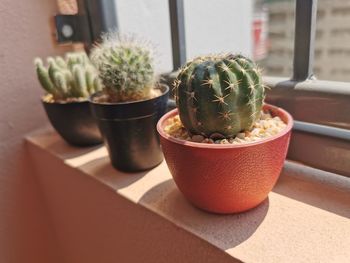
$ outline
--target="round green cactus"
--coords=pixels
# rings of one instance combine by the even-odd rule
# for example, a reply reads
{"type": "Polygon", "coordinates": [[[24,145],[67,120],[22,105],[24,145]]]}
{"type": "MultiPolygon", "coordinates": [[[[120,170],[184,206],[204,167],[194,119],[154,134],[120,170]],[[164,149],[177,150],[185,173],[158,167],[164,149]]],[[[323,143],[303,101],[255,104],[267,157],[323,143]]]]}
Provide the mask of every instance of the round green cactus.
{"type": "Polygon", "coordinates": [[[174,83],[175,92],[175,96],[180,118],[185,128],[192,134],[199,134],[207,137],[216,138],[224,137],[227,138],[233,137],[240,132],[251,129],[254,123],[260,116],[265,95],[264,87],[258,67],[249,59],[241,55],[222,54],[196,58],[185,65],[181,70],[174,83]]]}
{"type": "Polygon", "coordinates": [[[38,58],[34,60],[39,81],[47,93],[51,94],[55,101],[76,98],[86,98],[93,93],[101,89],[101,84],[96,70],[93,66],[84,52],[80,52],[76,53],[67,53],[65,59],[58,57],[54,58],[50,57],[47,58],[48,67],[44,67],[42,59],[38,58]]]}
{"type": "Polygon", "coordinates": [[[109,100],[114,102],[135,101],[149,98],[151,95],[155,80],[154,76],[153,59],[151,49],[144,43],[142,43],[133,38],[125,36],[121,36],[116,32],[104,35],[102,43],[94,47],[90,56],[92,61],[99,70],[99,75],[105,87],[104,89],[105,93],[109,95],[109,100]]]}

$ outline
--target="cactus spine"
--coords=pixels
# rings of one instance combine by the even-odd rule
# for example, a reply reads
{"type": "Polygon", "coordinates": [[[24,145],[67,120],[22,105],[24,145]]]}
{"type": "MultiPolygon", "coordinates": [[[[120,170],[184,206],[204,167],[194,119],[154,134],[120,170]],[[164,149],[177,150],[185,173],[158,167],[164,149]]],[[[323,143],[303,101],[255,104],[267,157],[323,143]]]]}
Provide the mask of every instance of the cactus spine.
{"type": "Polygon", "coordinates": [[[104,85],[104,90],[108,97],[108,101],[115,102],[133,101],[151,98],[155,81],[154,77],[153,60],[151,49],[144,43],[139,42],[135,38],[131,38],[126,36],[121,36],[116,32],[104,35],[102,43],[98,45],[92,50],[91,59],[99,71],[99,75],[104,85]]]}
{"type": "Polygon", "coordinates": [[[185,65],[181,70],[174,84],[176,101],[180,118],[185,128],[192,134],[199,134],[207,137],[218,138],[223,137],[228,138],[233,137],[238,133],[242,131],[249,130],[260,115],[265,95],[264,87],[259,70],[255,64],[249,59],[241,55],[223,54],[215,55],[196,58],[185,65]]]}
{"type": "Polygon", "coordinates": [[[48,67],[44,66],[43,62],[40,58],[36,58],[34,62],[39,81],[46,92],[52,95],[54,101],[64,100],[74,98],[86,98],[91,94],[101,89],[101,85],[96,70],[85,53],[67,53],[65,60],[61,57],[52,58],[51,56],[47,58],[48,67]]]}

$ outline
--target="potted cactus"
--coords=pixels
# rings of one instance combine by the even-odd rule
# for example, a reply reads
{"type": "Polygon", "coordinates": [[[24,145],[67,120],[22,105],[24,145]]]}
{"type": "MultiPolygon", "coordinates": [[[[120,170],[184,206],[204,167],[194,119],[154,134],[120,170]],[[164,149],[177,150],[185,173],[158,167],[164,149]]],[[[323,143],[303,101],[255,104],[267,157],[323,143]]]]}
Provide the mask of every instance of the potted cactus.
{"type": "Polygon", "coordinates": [[[197,58],[187,63],[180,71],[174,84],[177,108],[163,116],[158,123],[157,128],[160,136],[163,152],[171,173],[179,189],[191,203],[205,210],[218,213],[226,213],[241,212],[255,207],[265,199],[275,184],[281,171],[286,155],[293,121],[290,115],[282,109],[270,105],[264,104],[265,90],[258,67],[249,59],[241,55],[220,54],[197,58]]]}
{"type": "Polygon", "coordinates": [[[90,100],[93,113],[98,121],[99,127],[107,147],[112,164],[115,168],[127,172],[134,172],[149,169],[159,164],[163,159],[156,127],[156,123],[166,110],[169,87],[161,85],[156,81],[153,64],[152,50],[146,45],[135,38],[121,36],[116,33],[111,33],[104,36],[102,43],[95,46],[91,53],[91,59],[97,68],[104,87],[102,91],[91,96],[90,100]]]}
{"type": "Polygon", "coordinates": [[[47,67],[44,66],[43,62],[40,58],[36,58],[34,62],[36,67],[37,76],[42,88],[46,91],[46,95],[42,98],[42,102],[46,111],[48,117],[52,125],[61,136],[65,140],[69,143],[76,146],[88,146],[102,143],[102,139],[96,123],[92,115],[89,107],[88,96],[93,93],[101,89],[101,84],[96,70],[85,53],[81,52],[75,53],[67,53],[65,57],[47,58],[47,67]]]}

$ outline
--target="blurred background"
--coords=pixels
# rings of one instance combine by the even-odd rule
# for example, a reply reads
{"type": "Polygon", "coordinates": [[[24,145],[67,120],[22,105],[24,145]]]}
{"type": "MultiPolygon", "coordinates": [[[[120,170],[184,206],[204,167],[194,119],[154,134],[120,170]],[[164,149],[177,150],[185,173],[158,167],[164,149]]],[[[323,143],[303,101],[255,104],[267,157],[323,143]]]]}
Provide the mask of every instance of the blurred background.
{"type": "MultiPolygon", "coordinates": [[[[2,0],[0,6],[1,39],[0,44],[0,85],[2,93],[0,97],[0,242],[0,262],[61,262],[54,260],[57,247],[45,206],[42,200],[40,189],[33,177],[33,173],[29,158],[22,139],[30,132],[49,123],[40,104],[41,90],[37,81],[33,64],[34,57],[44,57],[58,55],[76,48],[69,45],[59,46],[55,40],[55,32],[52,20],[56,13],[73,14],[77,12],[75,0],[28,0],[24,1],[2,0]]],[[[257,60],[264,69],[264,75],[291,77],[292,67],[295,0],[185,0],[186,41],[188,58],[205,53],[228,51],[240,52],[257,60]]],[[[319,0],[318,6],[314,72],[317,78],[324,80],[350,81],[350,0],[319,0]]],[[[154,42],[159,55],[158,68],[159,73],[172,71],[171,41],[168,0],[115,0],[116,10],[120,31],[137,33],[154,42]]]]}
{"type": "MultiPolygon", "coordinates": [[[[317,78],[323,80],[346,81],[350,81],[350,49],[349,45],[350,37],[350,1],[344,0],[318,0],[317,22],[316,39],[315,43],[314,72],[317,78]]],[[[266,75],[275,76],[291,76],[292,72],[294,28],[294,14],[295,0],[260,0],[255,2],[254,9],[254,22],[259,21],[262,26],[262,30],[257,29],[257,23],[254,27],[255,32],[259,31],[268,33],[265,40],[263,32],[261,38],[255,36],[255,41],[254,52],[257,52],[256,58],[264,68],[266,75]],[[262,50],[258,50],[263,46],[262,50]]]]}
{"type": "MultiPolygon", "coordinates": [[[[242,53],[255,59],[264,69],[264,75],[290,77],[292,73],[294,38],[294,28],[295,0],[229,0],[211,1],[191,0],[184,2],[187,58],[191,58],[195,56],[213,52],[231,51],[242,53]]],[[[317,78],[323,80],[350,81],[350,48],[348,44],[350,40],[350,1],[344,0],[318,0],[318,6],[314,72],[317,78]]],[[[154,42],[160,55],[158,65],[159,71],[166,72],[172,69],[170,28],[168,6],[168,2],[160,0],[150,0],[146,1],[138,0],[116,0],[115,5],[120,32],[133,32],[143,36],[154,42]]]]}

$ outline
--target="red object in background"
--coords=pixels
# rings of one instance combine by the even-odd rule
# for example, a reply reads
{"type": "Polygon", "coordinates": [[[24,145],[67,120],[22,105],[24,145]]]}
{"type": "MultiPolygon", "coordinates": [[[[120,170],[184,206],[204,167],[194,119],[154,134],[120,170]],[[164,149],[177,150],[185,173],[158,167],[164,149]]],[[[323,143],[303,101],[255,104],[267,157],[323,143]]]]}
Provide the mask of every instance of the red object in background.
{"type": "Polygon", "coordinates": [[[254,60],[260,60],[266,58],[268,51],[268,44],[269,46],[268,39],[268,12],[264,9],[254,15],[253,24],[253,56],[254,60]]]}
{"type": "Polygon", "coordinates": [[[164,115],[159,121],[157,125],[157,129],[160,135],[160,140],[166,161],[174,180],[180,190],[188,200],[196,206],[204,210],[217,213],[231,213],[242,212],[255,207],[265,200],[275,184],[279,176],[285,160],[288,148],[293,121],[292,117],[285,111],[277,107],[270,105],[265,105],[263,110],[269,110],[273,116],[278,116],[288,125],[283,131],[276,135],[258,142],[249,143],[240,145],[222,144],[209,144],[190,142],[174,138],[165,133],[163,129],[166,124],[167,119],[177,115],[177,109],[173,110],[164,115]]]}

